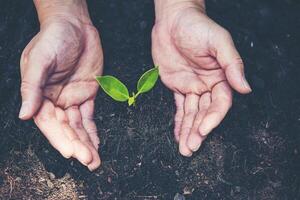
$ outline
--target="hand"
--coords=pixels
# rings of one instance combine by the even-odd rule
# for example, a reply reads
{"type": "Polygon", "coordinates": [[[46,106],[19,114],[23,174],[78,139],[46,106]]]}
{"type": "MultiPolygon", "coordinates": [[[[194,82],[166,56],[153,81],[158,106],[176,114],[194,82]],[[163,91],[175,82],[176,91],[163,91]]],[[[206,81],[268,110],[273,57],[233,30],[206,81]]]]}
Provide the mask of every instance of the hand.
{"type": "Polygon", "coordinates": [[[152,32],[152,52],[154,63],[159,66],[161,79],[166,86],[174,92],[175,100],[177,109],[175,117],[175,125],[174,132],[176,140],[179,142],[179,150],[182,155],[187,156],[191,156],[193,152],[198,150],[202,142],[211,131],[222,121],[232,104],[232,88],[243,94],[251,92],[250,87],[245,78],[242,60],[235,47],[229,32],[207,17],[204,11],[204,3],[192,1],[184,1],[180,0],[168,1],[156,0],[156,23],[152,32]]]}
{"type": "Polygon", "coordinates": [[[41,30],[31,41],[24,50],[21,59],[21,72],[22,82],[21,87],[22,101],[22,105],[19,117],[24,120],[30,119],[33,117],[36,124],[52,145],[66,158],[73,157],[77,159],[91,170],[96,169],[100,164],[100,160],[98,152],[99,139],[97,135],[97,129],[93,120],[94,102],[98,88],[94,77],[102,73],[103,55],[98,33],[95,27],[90,23],[83,22],[72,17],[58,15],[52,16],[41,22],[41,30]]]}

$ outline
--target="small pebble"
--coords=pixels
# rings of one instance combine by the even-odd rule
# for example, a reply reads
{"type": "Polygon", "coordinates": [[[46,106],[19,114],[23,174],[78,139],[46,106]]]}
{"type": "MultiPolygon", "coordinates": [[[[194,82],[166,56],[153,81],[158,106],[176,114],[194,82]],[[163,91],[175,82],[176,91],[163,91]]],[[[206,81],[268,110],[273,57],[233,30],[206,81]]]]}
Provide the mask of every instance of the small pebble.
{"type": "Polygon", "coordinates": [[[19,181],[21,181],[21,179],[22,178],[18,177],[14,180],[18,182],[19,181]]]}
{"type": "Polygon", "coordinates": [[[55,174],[54,174],[51,172],[49,172],[49,176],[50,180],[54,180],[55,178],[55,174]]]}
{"type": "Polygon", "coordinates": [[[49,180],[47,180],[47,185],[49,188],[53,188],[54,186],[54,184],[49,180]]]}
{"type": "Polygon", "coordinates": [[[297,155],[298,154],[298,150],[296,149],[294,149],[294,154],[297,155]]]}
{"type": "Polygon", "coordinates": [[[112,178],[110,177],[108,177],[107,181],[109,182],[107,183],[112,183],[112,178]]]}
{"type": "Polygon", "coordinates": [[[240,194],[241,188],[240,186],[236,186],[235,189],[235,190],[238,194],[239,192],[240,194]]]}
{"type": "Polygon", "coordinates": [[[66,191],[67,188],[65,184],[62,184],[61,186],[64,192],[65,191],[66,191]]]}
{"type": "Polygon", "coordinates": [[[195,189],[188,186],[186,186],[183,190],[183,194],[186,195],[191,195],[193,192],[194,190],[195,189]]]}
{"type": "Polygon", "coordinates": [[[69,173],[66,173],[64,177],[64,178],[68,179],[72,177],[71,176],[69,173]]]}
{"type": "Polygon", "coordinates": [[[182,195],[178,193],[176,193],[175,197],[174,195],[174,200],[185,200],[185,199],[184,195],[182,195]]]}

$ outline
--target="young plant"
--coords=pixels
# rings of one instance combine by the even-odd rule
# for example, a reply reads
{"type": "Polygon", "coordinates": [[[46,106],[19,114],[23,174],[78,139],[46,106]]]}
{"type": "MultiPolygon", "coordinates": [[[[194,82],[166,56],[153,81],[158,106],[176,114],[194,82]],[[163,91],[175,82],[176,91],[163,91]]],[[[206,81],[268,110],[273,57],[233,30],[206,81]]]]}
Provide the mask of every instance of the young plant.
{"type": "Polygon", "coordinates": [[[158,67],[154,67],[143,74],[138,81],[137,86],[137,92],[135,93],[133,92],[131,97],[127,88],[121,81],[116,78],[112,76],[106,75],[108,76],[97,76],[96,79],[99,84],[104,91],[111,97],[115,100],[118,101],[123,102],[127,101],[129,106],[134,105],[135,105],[136,99],[140,94],[145,93],[151,90],[154,86],[158,78],[159,74],[159,72],[158,67]]]}

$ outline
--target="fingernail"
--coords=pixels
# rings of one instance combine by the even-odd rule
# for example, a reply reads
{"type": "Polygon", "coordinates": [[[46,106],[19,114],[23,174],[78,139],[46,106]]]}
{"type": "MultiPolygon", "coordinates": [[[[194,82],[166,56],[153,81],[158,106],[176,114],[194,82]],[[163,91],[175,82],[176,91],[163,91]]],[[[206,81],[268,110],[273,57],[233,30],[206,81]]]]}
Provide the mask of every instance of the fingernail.
{"type": "Polygon", "coordinates": [[[242,82],[243,82],[243,86],[249,90],[251,93],[252,90],[249,84],[245,78],[244,76],[242,82]]]}
{"type": "Polygon", "coordinates": [[[94,167],[90,165],[86,165],[89,171],[92,172],[96,169],[94,167]]]}
{"type": "Polygon", "coordinates": [[[26,116],[29,110],[29,106],[28,102],[23,102],[19,113],[19,118],[21,118],[21,119],[26,116]]]}
{"type": "Polygon", "coordinates": [[[203,136],[207,136],[211,130],[207,130],[209,129],[205,127],[201,127],[200,125],[199,129],[200,135],[203,136]]]}
{"type": "Polygon", "coordinates": [[[182,155],[186,157],[191,157],[193,154],[193,152],[192,152],[190,153],[189,153],[185,155],[182,155]]]}
{"type": "Polygon", "coordinates": [[[200,148],[201,144],[201,142],[195,146],[192,150],[195,152],[196,151],[200,148]]]}
{"type": "Polygon", "coordinates": [[[191,157],[193,153],[194,152],[192,152],[187,149],[184,150],[180,149],[180,146],[179,148],[179,152],[182,156],[187,157],[191,157]]]}

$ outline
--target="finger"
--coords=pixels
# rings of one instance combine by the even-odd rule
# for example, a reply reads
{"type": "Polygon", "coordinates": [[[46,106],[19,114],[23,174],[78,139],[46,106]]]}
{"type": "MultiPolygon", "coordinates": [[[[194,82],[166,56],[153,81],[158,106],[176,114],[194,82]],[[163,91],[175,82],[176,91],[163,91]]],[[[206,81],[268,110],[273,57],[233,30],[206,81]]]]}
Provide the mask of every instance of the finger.
{"type": "Polygon", "coordinates": [[[20,64],[21,64],[21,87],[22,105],[19,114],[19,119],[26,120],[32,118],[33,116],[38,110],[41,105],[42,99],[43,97],[42,90],[47,79],[48,74],[51,64],[51,59],[44,59],[40,52],[33,48],[29,53],[25,49],[23,53],[20,64]]]}
{"type": "Polygon", "coordinates": [[[198,111],[199,97],[198,95],[194,94],[187,94],[186,96],[184,108],[184,116],[181,128],[179,143],[179,149],[180,153],[184,156],[190,156],[192,155],[192,151],[191,150],[188,146],[187,144],[187,140],[191,130],[195,117],[198,111]]]}
{"type": "Polygon", "coordinates": [[[82,119],[82,123],[84,128],[89,135],[90,138],[96,150],[98,150],[100,142],[98,135],[97,127],[94,121],[94,116],[93,118],[94,112],[94,100],[88,100],[79,107],[82,119]]]}
{"type": "Polygon", "coordinates": [[[174,91],[178,91],[180,93],[185,94],[192,93],[200,95],[205,92],[209,90],[208,89],[206,85],[193,71],[189,72],[190,71],[185,71],[185,73],[181,73],[180,71],[172,74],[171,75],[173,76],[166,76],[162,77],[162,81],[167,85],[175,86],[169,88],[174,91]]]}
{"type": "Polygon", "coordinates": [[[95,169],[100,166],[100,160],[99,155],[91,141],[89,136],[85,129],[84,128],[82,123],[82,119],[81,114],[78,107],[72,106],[74,107],[69,107],[66,112],[69,120],[69,124],[71,127],[75,132],[79,138],[82,143],[88,148],[92,156],[90,161],[88,163],[88,158],[86,158],[86,162],[88,165],[88,167],[91,171],[95,169]]]}
{"type": "Polygon", "coordinates": [[[230,108],[232,104],[232,92],[227,82],[222,81],[213,88],[212,93],[212,101],[208,109],[206,114],[203,119],[199,127],[199,131],[202,136],[206,136],[209,133],[216,127],[219,125],[219,124],[223,119],[230,108]]]}
{"type": "Polygon", "coordinates": [[[73,84],[65,85],[63,89],[58,98],[56,104],[63,108],[67,108],[73,106],[74,104],[78,105],[85,101],[94,97],[99,87],[99,86],[96,81],[88,82],[84,83],[83,85],[81,81],[75,81],[71,83],[73,84]],[[75,90],[73,89],[76,88],[75,90]]]}
{"type": "Polygon", "coordinates": [[[219,40],[216,40],[215,45],[216,53],[218,62],[225,71],[226,77],[231,87],[233,88],[237,91],[244,94],[247,93],[251,92],[251,90],[250,86],[245,77],[244,72],[244,65],[242,60],[238,52],[235,47],[234,43],[228,31],[223,31],[222,36],[219,40]]]}
{"type": "Polygon", "coordinates": [[[87,147],[90,149],[90,150],[92,154],[93,160],[92,162],[88,164],[88,169],[91,171],[93,171],[98,168],[101,164],[101,160],[98,152],[94,147],[92,144],[87,147]]]}
{"type": "Polygon", "coordinates": [[[53,103],[48,100],[44,100],[42,105],[38,113],[34,116],[34,120],[36,124],[41,131],[45,136],[53,147],[61,153],[65,158],[70,158],[73,154],[73,150],[74,152],[73,146],[69,139],[64,133],[59,121],[57,120],[55,108],[53,104],[53,103]]]}
{"type": "Polygon", "coordinates": [[[211,103],[211,94],[208,92],[207,92],[202,95],[201,96],[199,102],[199,110],[196,117],[190,134],[188,138],[188,143],[187,141],[188,146],[191,150],[195,152],[196,151],[199,149],[203,141],[206,137],[202,136],[199,131],[199,127],[202,121],[202,120],[207,112],[207,110],[209,107],[211,103]]]}
{"type": "Polygon", "coordinates": [[[79,137],[76,133],[74,129],[70,126],[70,120],[67,115],[65,111],[60,108],[56,107],[55,109],[56,113],[57,120],[58,120],[62,129],[64,134],[68,137],[69,141],[73,146],[73,152],[72,156],[78,160],[78,161],[87,166],[92,160],[92,156],[90,151],[86,145],[81,141],[79,137]]]}
{"type": "Polygon", "coordinates": [[[78,107],[76,106],[72,106],[67,109],[66,112],[69,122],[70,127],[76,132],[79,139],[83,142],[91,142],[89,136],[84,129],[82,122],[81,114],[78,107]]]}
{"type": "Polygon", "coordinates": [[[184,115],[184,102],[185,98],[182,94],[176,93],[174,93],[174,97],[176,106],[176,113],[174,119],[175,123],[174,130],[174,134],[176,142],[179,142],[179,139],[181,127],[184,115]]]}

